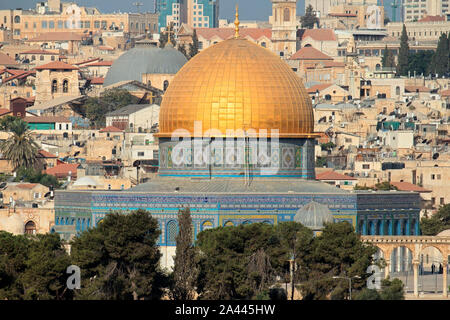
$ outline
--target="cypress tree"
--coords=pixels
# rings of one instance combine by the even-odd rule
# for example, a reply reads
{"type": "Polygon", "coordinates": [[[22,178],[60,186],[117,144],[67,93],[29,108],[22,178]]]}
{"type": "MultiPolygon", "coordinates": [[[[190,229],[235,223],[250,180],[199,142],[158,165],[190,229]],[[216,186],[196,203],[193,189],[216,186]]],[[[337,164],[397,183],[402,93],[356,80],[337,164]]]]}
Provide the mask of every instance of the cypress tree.
{"type": "Polygon", "coordinates": [[[189,55],[191,58],[195,56],[199,51],[199,44],[197,34],[195,28],[194,30],[192,39],[192,43],[190,44],[189,45],[189,55]]]}
{"type": "Polygon", "coordinates": [[[319,20],[313,12],[313,9],[312,5],[310,5],[306,8],[305,15],[301,17],[301,20],[302,28],[313,29],[315,24],[319,24],[319,20]]]}
{"type": "Polygon", "coordinates": [[[399,51],[397,69],[397,74],[401,76],[404,76],[408,74],[408,68],[409,62],[408,64],[409,56],[409,49],[408,38],[407,34],[406,27],[407,26],[403,25],[403,29],[402,31],[400,47],[399,51]]]}
{"type": "Polygon", "coordinates": [[[384,51],[384,53],[382,59],[382,64],[383,68],[394,68],[395,66],[395,59],[393,55],[392,51],[388,50],[387,46],[386,44],[384,51]]]}
{"type": "Polygon", "coordinates": [[[195,286],[198,274],[198,269],[195,262],[195,249],[193,245],[193,238],[192,219],[190,213],[190,209],[188,208],[179,211],[179,225],[180,229],[176,239],[176,255],[174,260],[173,283],[171,293],[173,299],[178,300],[193,300],[195,297],[195,286]]]}
{"type": "Polygon", "coordinates": [[[449,40],[444,32],[440,37],[438,43],[436,51],[433,56],[430,66],[430,72],[441,76],[449,71],[450,62],[449,61],[450,56],[449,51],[449,40]]]}

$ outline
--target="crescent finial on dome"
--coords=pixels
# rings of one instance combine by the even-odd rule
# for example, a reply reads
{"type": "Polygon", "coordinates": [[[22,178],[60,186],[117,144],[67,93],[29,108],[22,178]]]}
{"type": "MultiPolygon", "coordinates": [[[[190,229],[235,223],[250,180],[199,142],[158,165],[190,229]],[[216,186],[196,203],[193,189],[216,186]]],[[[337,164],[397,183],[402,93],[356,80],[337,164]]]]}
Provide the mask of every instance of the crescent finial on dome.
{"type": "Polygon", "coordinates": [[[235,38],[239,38],[239,26],[240,22],[239,19],[238,4],[236,4],[236,18],[234,23],[236,27],[235,28],[235,38]]]}

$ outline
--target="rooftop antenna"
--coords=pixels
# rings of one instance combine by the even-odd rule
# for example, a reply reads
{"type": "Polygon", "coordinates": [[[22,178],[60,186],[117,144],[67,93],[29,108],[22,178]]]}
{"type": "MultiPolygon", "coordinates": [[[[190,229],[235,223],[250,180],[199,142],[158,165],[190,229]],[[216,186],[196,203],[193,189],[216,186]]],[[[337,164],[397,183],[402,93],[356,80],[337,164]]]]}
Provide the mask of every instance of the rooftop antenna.
{"type": "Polygon", "coordinates": [[[139,12],[140,14],[140,7],[143,6],[143,3],[139,2],[134,2],[133,5],[136,6],[138,14],[139,12]]]}

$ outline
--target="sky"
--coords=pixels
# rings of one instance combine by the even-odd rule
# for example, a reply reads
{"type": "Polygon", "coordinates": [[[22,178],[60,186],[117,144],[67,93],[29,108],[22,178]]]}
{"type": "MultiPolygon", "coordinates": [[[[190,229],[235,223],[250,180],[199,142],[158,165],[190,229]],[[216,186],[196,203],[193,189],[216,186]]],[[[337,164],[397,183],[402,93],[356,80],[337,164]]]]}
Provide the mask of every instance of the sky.
{"type": "MultiPolygon", "coordinates": [[[[234,20],[234,9],[237,2],[240,8],[240,20],[268,20],[268,18],[271,14],[271,0],[220,0],[220,18],[234,20]]],[[[136,2],[140,2],[144,4],[141,8],[141,11],[153,11],[154,5],[154,0],[71,0],[82,6],[86,6],[97,7],[101,12],[108,13],[116,11],[129,12],[136,12],[137,9],[132,4],[136,2]]],[[[0,9],[24,8],[22,9],[34,8],[36,3],[40,1],[32,0],[0,0],[0,9]]],[[[298,0],[298,15],[302,15],[304,12],[304,0],[298,0]]],[[[385,7],[394,0],[385,0],[385,7]]],[[[391,10],[389,7],[388,11],[389,17],[391,14],[391,10]]]]}

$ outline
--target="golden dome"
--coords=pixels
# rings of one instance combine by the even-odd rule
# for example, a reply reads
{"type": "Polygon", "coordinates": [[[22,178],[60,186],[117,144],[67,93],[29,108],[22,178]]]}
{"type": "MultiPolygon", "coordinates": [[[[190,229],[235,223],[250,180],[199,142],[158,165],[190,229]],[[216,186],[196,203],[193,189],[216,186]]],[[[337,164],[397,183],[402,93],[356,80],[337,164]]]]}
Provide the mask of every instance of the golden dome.
{"type": "Polygon", "coordinates": [[[269,136],[272,129],[279,129],[279,137],[316,137],[313,133],[314,124],[311,100],[298,76],[293,72],[287,64],[269,50],[242,38],[234,38],[219,43],[199,53],[181,68],[170,84],[163,98],[160,111],[160,130],[159,137],[170,137],[176,129],[186,129],[194,137],[194,121],[202,121],[202,136],[218,136],[218,134],[205,134],[206,130],[217,129],[225,136],[227,130],[245,130],[254,129],[257,133],[262,129],[266,129],[269,136]]]}

